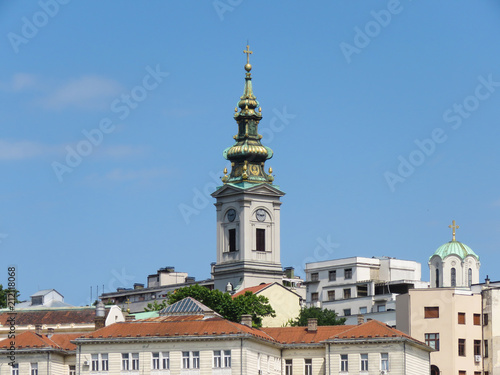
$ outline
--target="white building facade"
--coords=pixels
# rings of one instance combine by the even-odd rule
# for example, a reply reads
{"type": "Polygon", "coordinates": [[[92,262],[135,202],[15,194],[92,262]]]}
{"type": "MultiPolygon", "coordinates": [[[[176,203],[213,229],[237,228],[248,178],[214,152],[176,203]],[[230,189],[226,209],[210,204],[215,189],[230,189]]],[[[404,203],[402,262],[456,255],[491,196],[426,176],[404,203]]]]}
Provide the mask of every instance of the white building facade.
{"type": "Polygon", "coordinates": [[[376,319],[392,326],[396,324],[395,306],[397,294],[405,293],[412,288],[427,288],[429,283],[421,281],[421,266],[418,262],[385,257],[379,258],[352,257],[311,263],[306,264],[306,276],[307,292],[306,303],[310,306],[314,306],[334,310],[339,316],[347,319],[346,324],[354,324],[358,321],[356,315],[362,315],[366,318],[376,319]]]}

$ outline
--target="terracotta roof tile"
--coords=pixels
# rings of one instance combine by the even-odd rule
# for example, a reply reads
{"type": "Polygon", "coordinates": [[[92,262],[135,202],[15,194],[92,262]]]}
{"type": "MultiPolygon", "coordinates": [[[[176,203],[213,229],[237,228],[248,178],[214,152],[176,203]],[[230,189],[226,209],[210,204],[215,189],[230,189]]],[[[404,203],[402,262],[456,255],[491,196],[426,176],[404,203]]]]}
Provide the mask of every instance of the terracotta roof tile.
{"type": "Polygon", "coordinates": [[[175,336],[189,336],[210,335],[216,336],[230,334],[249,334],[270,341],[275,340],[265,332],[237,323],[231,322],[219,317],[204,319],[193,320],[175,319],[180,317],[168,317],[172,319],[167,319],[160,321],[146,319],[142,321],[119,322],[95,331],[90,335],[82,336],[85,338],[95,338],[102,336],[107,338],[114,337],[135,337],[139,334],[142,336],[158,336],[162,337],[175,336]]]}
{"type": "MultiPolygon", "coordinates": [[[[53,334],[50,338],[46,335],[39,335],[32,331],[26,331],[16,336],[15,340],[15,345],[17,349],[30,348],[50,348],[71,351],[76,349],[76,345],[69,342],[77,337],[81,334],[53,334]]],[[[10,347],[10,341],[14,341],[8,338],[0,341],[0,349],[5,349],[10,347]]]]}
{"type": "Polygon", "coordinates": [[[245,288],[240,291],[239,291],[233,295],[232,294],[232,298],[235,298],[239,296],[244,294],[245,292],[249,291],[255,294],[271,285],[273,283],[268,283],[266,284],[261,284],[256,286],[245,288]]]}
{"type": "Polygon", "coordinates": [[[336,326],[318,326],[316,332],[309,332],[306,327],[270,327],[262,328],[260,329],[273,337],[276,341],[289,344],[292,343],[317,343],[326,340],[331,337],[341,333],[353,326],[338,325],[336,326]]]}
{"type": "MultiPolygon", "coordinates": [[[[70,323],[79,324],[93,324],[95,316],[95,309],[91,308],[85,308],[83,309],[68,309],[46,310],[28,310],[24,311],[20,310],[16,310],[16,325],[21,326],[40,324],[72,324],[70,323]]],[[[7,320],[11,314],[7,312],[0,312],[0,325],[7,325],[7,320]]]]}

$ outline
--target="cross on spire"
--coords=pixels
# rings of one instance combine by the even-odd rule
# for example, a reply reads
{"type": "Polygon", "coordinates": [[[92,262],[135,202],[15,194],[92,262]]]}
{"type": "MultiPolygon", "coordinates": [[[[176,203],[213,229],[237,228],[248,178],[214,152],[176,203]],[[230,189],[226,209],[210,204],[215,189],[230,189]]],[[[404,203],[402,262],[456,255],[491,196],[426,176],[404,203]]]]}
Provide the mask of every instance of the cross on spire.
{"type": "Polygon", "coordinates": [[[247,43],[246,50],[242,51],[247,54],[247,64],[249,64],[249,55],[254,53],[252,52],[254,51],[250,51],[249,49],[249,45],[247,43]]]}
{"type": "Polygon", "coordinates": [[[452,220],[452,225],[448,225],[450,226],[448,227],[452,229],[452,241],[455,241],[456,232],[456,229],[460,228],[459,227],[459,226],[455,224],[455,220],[452,220]]]}

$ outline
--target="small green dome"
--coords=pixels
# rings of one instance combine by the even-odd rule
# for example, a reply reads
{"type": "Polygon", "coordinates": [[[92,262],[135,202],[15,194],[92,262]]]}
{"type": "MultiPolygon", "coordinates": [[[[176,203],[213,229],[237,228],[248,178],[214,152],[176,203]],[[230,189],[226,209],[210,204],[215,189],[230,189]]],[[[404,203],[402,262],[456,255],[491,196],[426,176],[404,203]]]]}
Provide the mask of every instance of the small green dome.
{"type": "Polygon", "coordinates": [[[463,260],[468,255],[474,256],[479,261],[479,256],[468,246],[458,241],[454,240],[440,246],[435,252],[429,259],[436,255],[440,256],[442,260],[446,258],[446,257],[451,255],[455,255],[459,257],[463,260]]]}

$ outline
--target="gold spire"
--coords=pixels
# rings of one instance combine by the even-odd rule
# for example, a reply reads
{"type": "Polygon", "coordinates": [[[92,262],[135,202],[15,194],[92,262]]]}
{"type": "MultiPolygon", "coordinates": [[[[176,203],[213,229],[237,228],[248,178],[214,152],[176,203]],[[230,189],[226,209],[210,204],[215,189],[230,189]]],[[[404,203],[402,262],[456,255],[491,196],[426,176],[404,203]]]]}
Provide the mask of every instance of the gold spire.
{"type": "Polygon", "coordinates": [[[455,220],[452,220],[452,225],[448,225],[450,226],[448,227],[452,229],[452,241],[453,241],[457,240],[455,239],[456,233],[456,229],[460,228],[459,227],[459,226],[455,224],[455,220]]]}
{"type": "Polygon", "coordinates": [[[249,50],[249,45],[247,44],[246,48],[243,52],[247,54],[247,64],[245,66],[245,70],[248,72],[250,72],[252,67],[250,63],[249,62],[249,55],[254,53],[253,52],[249,50]]]}

